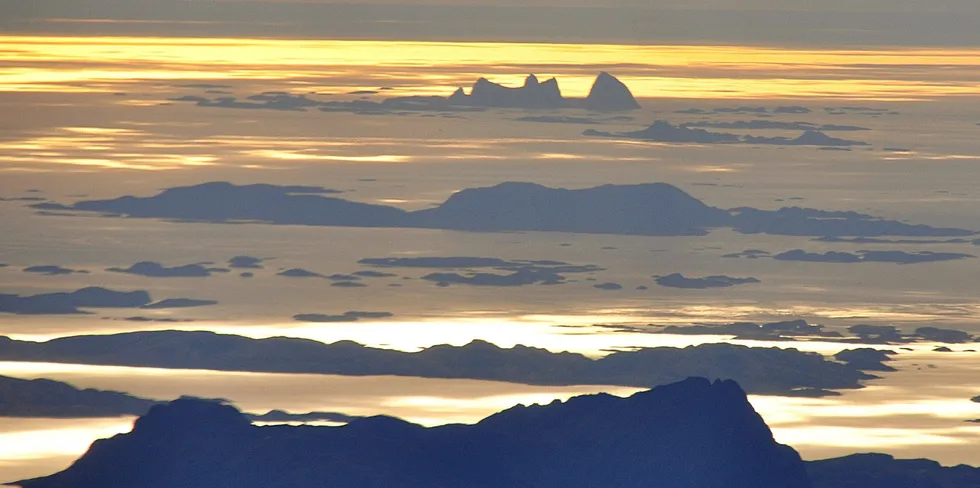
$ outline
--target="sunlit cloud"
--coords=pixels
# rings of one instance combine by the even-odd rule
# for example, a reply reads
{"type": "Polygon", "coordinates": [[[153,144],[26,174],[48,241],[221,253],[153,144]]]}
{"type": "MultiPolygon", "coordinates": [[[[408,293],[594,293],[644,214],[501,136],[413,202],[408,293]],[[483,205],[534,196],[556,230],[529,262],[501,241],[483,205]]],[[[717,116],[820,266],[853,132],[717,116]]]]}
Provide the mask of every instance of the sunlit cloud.
{"type": "Polygon", "coordinates": [[[912,429],[859,427],[808,426],[773,428],[773,434],[778,442],[800,447],[817,446],[846,446],[850,448],[872,448],[883,450],[901,447],[935,445],[958,445],[971,444],[980,440],[980,435],[976,435],[976,429],[966,428],[931,429],[912,429]],[[962,434],[974,434],[967,437],[961,437],[962,434]]]}
{"type": "Polygon", "coordinates": [[[313,161],[317,160],[341,162],[407,162],[413,160],[412,156],[396,155],[356,156],[352,155],[347,156],[335,155],[314,154],[307,152],[263,149],[265,150],[251,150],[243,151],[243,154],[256,157],[284,160],[308,160],[313,161]]]}
{"type": "Polygon", "coordinates": [[[116,434],[127,432],[132,428],[133,417],[121,417],[117,419],[42,419],[46,425],[37,425],[31,430],[7,432],[0,432],[0,461],[40,459],[63,455],[78,455],[86,451],[93,441],[100,438],[110,437],[116,434]]]}
{"type": "Polygon", "coordinates": [[[496,82],[519,85],[527,73],[535,70],[542,77],[558,76],[563,93],[577,97],[587,94],[597,70],[614,70],[638,97],[703,98],[822,98],[877,100],[918,100],[949,96],[974,96],[980,87],[976,72],[980,69],[975,50],[893,49],[847,50],[780,49],[743,46],[665,46],[545,44],[537,43],[333,41],[309,40],[98,37],[79,38],[8,36],[0,53],[0,89],[31,91],[110,91],[122,85],[143,81],[218,80],[274,80],[324,93],[390,86],[395,94],[446,95],[456,86],[467,86],[478,76],[490,75],[496,82]],[[324,79],[347,79],[344,83],[324,84],[324,79]],[[944,79],[934,78],[940,68],[944,79]]]}

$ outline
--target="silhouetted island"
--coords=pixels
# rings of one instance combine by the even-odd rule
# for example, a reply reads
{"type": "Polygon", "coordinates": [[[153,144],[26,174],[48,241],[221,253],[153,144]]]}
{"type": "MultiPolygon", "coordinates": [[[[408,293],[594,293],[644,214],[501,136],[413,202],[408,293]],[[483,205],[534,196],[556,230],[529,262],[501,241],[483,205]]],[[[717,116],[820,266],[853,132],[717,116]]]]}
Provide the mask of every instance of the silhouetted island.
{"type": "Polygon", "coordinates": [[[135,316],[131,316],[120,319],[114,319],[117,320],[121,320],[133,322],[160,323],[181,323],[194,322],[194,319],[183,319],[168,317],[157,317],[135,316]]]}
{"type": "Polygon", "coordinates": [[[390,273],[373,270],[360,270],[352,273],[353,275],[361,277],[373,278],[396,277],[399,276],[394,273],[390,273]]]}
{"type": "Polygon", "coordinates": [[[347,423],[365,417],[359,416],[354,416],[336,412],[319,412],[297,413],[291,413],[276,409],[263,414],[244,414],[250,421],[257,422],[274,422],[278,423],[293,422],[309,422],[322,421],[338,423],[347,423]]]}
{"type": "Polygon", "coordinates": [[[326,278],[326,276],[322,274],[301,268],[291,268],[275,273],[279,276],[295,278],[312,278],[310,277],[326,278]]]}
{"type": "Polygon", "coordinates": [[[751,249],[740,252],[734,253],[730,253],[720,256],[726,258],[738,258],[757,259],[763,257],[767,257],[771,256],[771,253],[767,251],[751,249]]]}
{"type": "Polygon", "coordinates": [[[414,226],[422,227],[482,231],[521,230],[646,235],[696,235],[706,233],[705,228],[725,226],[732,218],[726,211],[708,206],[675,187],[661,183],[633,185],[605,185],[593,188],[573,190],[549,188],[531,183],[503,183],[492,187],[465,189],[454,194],[438,207],[413,212],[410,216],[414,226]]]}
{"type": "Polygon", "coordinates": [[[763,136],[743,135],[721,132],[712,132],[696,127],[712,125],[694,123],[674,125],[665,120],[658,120],[646,128],[637,131],[621,132],[605,132],[592,129],[585,130],[582,134],[586,136],[625,139],[632,139],[656,142],[712,144],[732,143],[765,145],[843,147],[869,145],[865,142],[830,137],[816,128],[805,128],[802,134],[795,138],[791,138],[779,136],[771,137],[763,136]]]}
{"type": "Polygon", "coordinates": [[[839,338],[843,336],[838,332],[824,330],[824,326],[817,324],[808,324],[805,320],[798,319],[761,324],[746,322],[740,322],[725,324],[700,324],[684,326],[674,325],[666,326],[661,333],[670,334],[693,335],[731,335],[738,339],[768,340],[791,341],[796,337],[808,337],[839,338]]]}
{"type": "Polygon", "coordinates": [[[920,337],[924,340],[933,342],[937,342],[953,344],[966,343],[975,341],[980,341],[980,336],[975,338],[968,332],[950,329],[945,329],[933,327],[922,327],[916,329],[914,335],[920,337]]]}
{"type": "Polygon", "coordinates": [[[877,262],[907,264],[965,259],[977,257],[971,254],[959,253],[938,253],[923,251],[911,253],[903,251],[859,251],[854,254],[846,252],[829,251],[825,253],[811,253],[800,249],[796,249],[775,255],[773,258],[777,260],[831,263],[854,263],[877,262]]]}
{"type": "Polygon", "coordinates": [[[883,363],[891,360],[890,356],[896,354],[896,351],[885,350],[881,350],[870,348],[861,348],[841,351],[834,356],[837,359],[846,363],[854,368],[866,371],[883,371],[887,372],[896,371],[896,369],[883,363]]]}
{"type": "Polygon", "coordinates": [[[972,240],[960,238],[946,239],[888,239],[865,237],[857,237],[851,238],[827,236],[823,236],[812,240],[819,242],[873,244],[913,244],[917,245],[922,244],[968,244],[973,242],[972,240]]]}
{"type": "MultiPolygon", "coordinates": [[[[89,418],[145,415],[153,406],[166,402],[137,397],[122,392],[92,389],[79,389],[69,383],[47,379],[35,379],[29,380],[4,376],[0,377],[0,417],[35,418],[89,418]]],[[[323,421],[345,423],[362,417],[335,412],[288,413],[282,410],[273,410],[264,414],[242,413],[245,417],[253,421],[281,423],[286,422],[304,422],[323,421]]],[[[196,397],[180,397],[187,400],[196,397]]]]}
{"type": "Polygon", "coordinates": [[[935,461],[924,459],[899,460],[890,455],[869,453],[867,454],[856,454],[839,458],[806,462],[806,469],[815,488],[964,488],[980,486],[980,468],[964,465],[945,467],[935,461]]]}
{"type": "Polygon", "coordinates": [[[543,271],[558,273],[588,273],[605,270],[595,265],[576,265],[561,261],[549,260],[506,260],[488,257],[451,256],[449,257],[369,258],[360,259],[357,263],[380,267],[430,268],[447,269],[489,268],[507,271],[518,271],[522,270],[543,271]]]}
{"type": "Polygon", "coordinates": [[[335,273],[335,274],[325,276],[326,279],[333,281],[356,281],[361,280],[361,277],[356,275],[350,274],[335,273]]]}
{"type": "Polygon", "coordinates": [[[211,276],[215,273],[226,273],[230,270],[226,268],[209,267],[200,263],[168,267],[156,262],[145,261],[134,264],[127,268],[112,267],[106,269],[106,271],[120,273],[125,273],[148,277],[206,277],[211,276]]]}
{"type": "Polygon", "coordinates": [[[208,183],[187,187],[170,188],[154,196],[81,201],[69,206],[61,205],[64,209],[138,218],[154,218],[221,223],[254,222],[282,224],[367,227],[409,227],[475,231],[540,231],[632,235],[703,235],[713,228],[730,227],[739,233],[811,236],[910,236],[961,237],[977,234],[972,230],[908,224],[854,212],[829,211],[795,207],[767,210],[744,207],[727,210],[709,206],[674,186],[663,183],[608,185],[582,189],[550,188],[532,183],[506,182],[491,187],[462,189],[437,207],[410,212],[387,206],[360,203],[314,194],[296,194],[296,187],[264,185],[235,186],[229,183],[208,183]]]}
{"type": "Polygon", "coordinates": [[[604,282],[606,283],[601,283],[593,285],[593,288],[606,291],[615,291],[622,290],[623,286],[617,283],[609,282],[604,282]]]}
{"type": "Polygon", "coordinates": [[[131,217],[173,219],[188,221],[222,222],[255,221],[302,225],[342,225],[362,227],[383,226],[394,226],[403,220],[406,212],[392,207],[359,203],[322,195],[337,192],[321,187],[295,186],[280,186],[263,184],[237,185],[225,182],[210,182],[187,187],[170,188],[151,198],[124,197],[113,200],[77,202],[71,209],[86,211],[123,213],[131,217]]]}
{"type": "Polygon", "coordinates": [[[61,292],[22,296],[7,294],[0,294],[0,313],[27,314],[77,314],[88,313],[79,309],[86,308],[137,308],[148,304],[152,301],[149,293],[143,290],[128,292],[115,291],[99,287],[87,287],[71,292],[61,292]]]}
{"type": "Polygon", "coordinates": [[[293,316],[294,320],[306,322],[320,322],[324,323],[335,322],[352,322],[357,321],[362,318],[370,318],[374,319],[381,318],[388,318],[394,315],[389,312],[375,312],[353,311],[348,311],[339,315],[317,314],[297,314],[293,316]]]}
{"type": "Polygon", "coordinates": [[[231,257],[227,262],[229,268],[238,269],[260,269],[264,268],[264,262],[265,258],[260,258],[243,255],[231,257]]]}
{"type": "Polygon", "coordinates": [[[316,486],[431,488],[440,487],[579,488],[605,486],[629,488],[646,486],[720,488],[811,488],[804,463],[794,449],[777,443],[761,417],[756,413],[737,383],[694,378],[622,398],[604,394],[582,396],[544,406],[516,406],[471,425],[451,425],[428,428],[383,416],[357,419],[341,427],[254,427],[244,415],[229,405],[187,398],[156,406],[135,422],[132,432],[96,442],[81,459],[63,472],[47,477],[18,482],[25,488],[211,488],[217,486],[276,488],[316,486]]]}
{"type": "Polygon", "coordinates": [[[329,285],[333,287],[348,288],[358,288],[367,287],[368,285],[359,282],[353,281],[336,281],[329,285]]]}
{"type": "Polygon", "coordinates": [[[85,270],[79,270],[66,268],[56,265],[35,265],[23,269],[22,271],[24,272],[40,274],[50,276],[78,274],[88,274],[89,272],[85,270]]]}
{"type": "Polygon", "coordinates": [[[159,309],[182,308],[186,308],[206,306],[216,305],[218,302],[214,300],[205,300],[185,298],[173,298],[169,299],[166,299],[144,305],[139,308],[144,309],[159,309]]]}
{"type": "Polygon", "coordinates": [[[757,209],[746,207],[740,207],[731,210],[734,214],[733,229],[738,232],[748,234],[756,234],[760,233],[782,235],[811,236],[853,236],[870,237],[893,236],[945,237],[974,235],[976,231],[948,228],[937,228],[883,219],[866,214],[849,211],[826,211],[817,209],[796,207],[785,207],[774,211],[757,209]]]}
{"type": "Polygon", "coordinates": [[[701,129],[684,126],[675,126],[664,120],[657,120],[647,128],[636,131],[617,133],[604,132],[593,129],[586,130],[582,134],[588,136],[614,138],[637,139],[656,142],[683,143],[698,143],[707,144],[740,142],[740,136],[733,134],[711,132],[701,129]]]}
{"type": "Polygon", "coordinates": [[[108,417],[131,415],[143,415],[157,401],[134,397],[121,392],[92,389],[79,389],[67,383],[45,379],[28,380],[4,376],[0,376],[0,417],[65,418],[108,417]]]}
{"type": "Polygon", "coordinates": [[[542,82],[534,74],[528,75],[522,87],[506,87],[480,77],[473,85],[468,95],[462,88],[457,89],[447,100],[452,105],[465,105],[481,107],[495,107],[533,109],[583,108],[594,111],[618,111],[640,109],[639,105],[626,85],[613,76],[605,72],[601,72],[594,82],[587,97],[581,100],[562,97],[556,78],[552,78],[542,82]]]}
{"type": "Polygon", "coordinates": [[[563,116],[524,116],[513,119],[517,121],[526,122],[550,123],[561,124],[572,124],[595,125],[602,123],[599,119],[587,117],[563,116]]]}
{"type": "Polygon", "coordinates": [[[420,279],[447,284],[463,284],[481,286],[519,286],[536,284],[549,285],[560,284],[565,281],[565,277],[551,271],[534,269],[520,269],[505,275],[490,273],[469,273],[464,275],[457,273],[432,273],[424,276],[420,279]]]}
{"type": "Polygon", "coordinates": [[[584,108],[594,111],[613,111],[632,110],[641,108],[629,89],[625,84],[615,77],[606,72],[600,72],[593,84],[588,95],[584,101],[584,108]]]}
{"type": "Polygon", "coordinates": [[[862,324],[850,326],[846,329],[852,335],[848,336],[836,331],[828,331],[820,324],[809,324],[804,320],[798,319],[762,324],[742,322],[722,324],[668,325],[660,333],[690,335],[732,335],[739,339],[750,339],[791,341],[795,337],[820,337],[829,342],[856,344],[886,344],[893,345],[920,342],[935,342],[958,344],[980,341],[980,336],[973,337],[970,333],[958,330],[929,327],[918,328],[912,333],[904,333],[895,326],[862,324]]]}
{"type": "Polygon", "coordinates": [[[243,100],[230,96],[210,98],[194,95],[188,95],[170,98],[170,101],[195,103],[199,107],[288,111],[305,111],[312,108],[327,112],[346,112],[368,115],[411,115],[420,112],[457,112],[480,111],[490,108],[546,109],[580,108],[595,111],[619,111],[639,109],[639,105],[627,86],[610,74],[603,72],[597,76],[587,97],[583,99],[567,98],[562,95],[555,77],[541,82],[534,74],[528,75],[521,87],[508,87],[491,81],[483,77],[478,78],[467,94],[461,86],[447,97],[437,96],[401,96],[375,101],[362,98],[350,101],[338,100],[320,101],[304,95],[278,91],[265,92],[250,96],[243,100]]]}
{"type": "Polygon", "coordinates": [[[746,284],[754,284],[762,282],[754,277],[737,278],[721,275],[717,275],[695,278],[694,277],[688,278],[679,273],[674,273],[666,276],[655,276],[655,281],[659,286],[689,289],[703,289],[729,287],[746,284]]]}
{"type": "Polygon", "coordinates": [[[306,339],[284,338],[255,339],[209,332],[173,331],[146,331],[117,334],[67,337],[43,342],[20,341],[0,338],[0,357],[5,360],[232,371],[333,374],[354,376],[383,375],[494,380],[537,385],[578,385],[587,384],[644,387],[664,384],[694,375],[737,380],[753,393],[818,396],[828,394],[827,390],[861,388],[861,382],[875,377],[847,365],[827,360],[821,354],[803,352],[795,349],[756,348],[727,344],[706,344],[683,348],[663,347],[614,352],[596,360],[577,353],[556,353],[541,349],[521,346],[505,349],[483,341],[475,341],[460,347],[445,345],[434,346],[412,353],[368,347],[349,341],[326,344],[306,339]]]}
{"type": "Polygon", "coordinates": [[[890,326],[863,324],[848,327],[848,331],[857,336],[862,342],[870,344],[893,344],[913,342],[916,339],[904,336],[896,326],[890,326]]]}
{"type": "Polygon", "coordinates": [[[730,122],[710,121],[703,121],[684,123],[680,125],[684,127],[717,128],[732,129],[755,130],[764,130],[768,129],[804,131],[810,130],[823,131],[866,131],[871,129],[865,127],[834,124],[816,124],[805,122],[788,122],[769,120],[752,120],[746,121],[741,121],[730,122]]]}
{"type": "Polygon", "coordinates": [[[468,94],[460,87],[447,99],[451,105],[466,105],[484,107],[520,108],[529,109],[552,108],[562,108],[566,106],[566,102],[559,89],[557,80],[553,78],[540,82],[536,76],[531,74],[526,79],[522,87],[507,87],[482,77],[476,80],[468,94]]]}

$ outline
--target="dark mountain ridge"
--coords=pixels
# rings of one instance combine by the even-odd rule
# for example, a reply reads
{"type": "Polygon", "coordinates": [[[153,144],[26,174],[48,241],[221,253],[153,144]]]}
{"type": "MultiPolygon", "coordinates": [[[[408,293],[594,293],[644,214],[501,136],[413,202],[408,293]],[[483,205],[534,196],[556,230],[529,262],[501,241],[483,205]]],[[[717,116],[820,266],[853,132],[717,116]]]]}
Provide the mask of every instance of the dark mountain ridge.
{"type": "Polygon", "coordinates": [[[290,488],[306,486],[382,487],[527,488],[591,488],[600,486],[627,488],[973,488],[980,485],[980,468],[966,466],[944,467],[932,460],[900,460],[884,454],[860,454],[805,463],[793,448],[779,444],[736,382],[690,378],[622,398],[604,394],[580,396],[546,405],[516,406],[491,416],[474,425],[446,425],[428,428],[386,416],[353,419],[342,427],[253,426],[247,415],[219,401],[185,398],[154,406],[136,421],[131,432],[95,442],[81,458],[59,474],[14,483],[26,488],[207,488],[229,486],[240,488],[290,488]]]}
{"type": "Polygon", "coordinates": [[[25,488],[198,488],[223,486],[266,488],[313,486],[383,487],[526,488],[644,487],[759,488],[811,488],[802,460],[792,448],[776,443],[768,427],[750,404],[737,383],[693,378],[623,398],[603,394],[578,397],[544,406],[514,407],[471,425],[450,425],[426,428],[389,417],[361,418],[341,427],[256,427],[231,406],[188,398],[154,407],[136,422],[132,432],[96,442],[84,456],[66,470],[52,476],[19,482],[25,488]]]}

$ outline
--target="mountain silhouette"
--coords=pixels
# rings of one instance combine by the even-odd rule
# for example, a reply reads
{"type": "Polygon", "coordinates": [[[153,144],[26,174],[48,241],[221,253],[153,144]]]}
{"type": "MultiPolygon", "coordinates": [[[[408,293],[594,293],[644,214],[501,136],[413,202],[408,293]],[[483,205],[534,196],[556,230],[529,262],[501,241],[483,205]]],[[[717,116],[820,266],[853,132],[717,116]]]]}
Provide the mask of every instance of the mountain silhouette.
{"type": "Polygon", "coordinates": [[[679,273],[674,273],[669,275],[655,277],[656,283],[661,286],[688,289],[701,289],[730,287],[739,285],[760,283],[760,280],[753,277],[731,277],[723,275],[716,275],[701,277],[687,277],[679,273]]]}
{"type": "Polygon", "coordinates": [[[484,341],[474,341],[464,346],[436,345],[414,353],[374,348],[347,341],[326,344],[317,341],[284,337],[257,339],[199,331],[146,331],[116,334],[67,337],[43,342],[19,341],[0,336],[0,357],[7,361],[23,361],[258,372],[332,374],[353,376],[382,375],[492,380],[535,385],[613,385],[645,388],[669,383],[693,376],[736,380],[750,392],[764,394],[822,396],[834,389],[861,388],[861,382],[875,377],[847,365],[827,360],[821,354],[803,352],[795,349],[757,348],[728,344],[707,344],[682,348],[662,347],[613,352],[597,360],[577,353],[557,352],[523,346],[505,349],[484,341]]]}
{"type": "Polygon", "coordinates": [[[522,108],[536,109],[543,108],[563,108],[566,104],[555,77],[540,83],[536,76],[532,74],[526,78],[523,86],[514,88],[494,83],[482,77],[477,80],[472,87],[469,95],[464,94],[462,90],[458,90],[449,97],[449,103],[460,105],[470,105],[484,107],[522,108]]]}
{"type": "Polygon", "coordinates": [[[129,415],[138,415],[146,412],[156,401],[132,396],[121,392],[92,389],[79,389],[67,383],[45,379],[36,379],[30,380],[0,376],[0,416],[7,417],[77,418],[92,417],[107,417],[129,415]]]}
{"type": "Polygon", "coordinates": [[[99,287],[86,287],[70,292],[58,292],[24,296],[8,294],[0,294],[0,313],[27,314],[80,314],[87,313],[80,308],[130,308],[141,307],[152,302],[149,292],[142,290],[127,292],[116,291],[99,287]]]}
{"type": "Polygon", "coordinates": [[[55,204],[59,209],[93,212],[118,216],[226,223],[243,222],[327,226],[376,227],[413,227],[476,231],[545,231],[632,235],[702,235],[712,228],[730,227],[739,232],[822,237],[861,236],[968,236],[976,234],[974,230],[934,227],[882,219],[866,214],[795,207],[766,210],[744,207],[727,210],[709,206],[677,187],[664,183],[606,185],[580,189],[552,188],[528,182],[505,182],[490,187],[470,188],[456,192],[441,204],[433,208],[410,212],[393,207],[355,202],[317,194],[296,192],[297,187],[265,185],[235,185],[224,182],[212,182],[186,187],[169,188],[156,195],[145,197],[125,196],[113,199],[80,201],[70,206],[55,204]]]}
{"type": "Polygon", "coordinates": [[[554,189],[531,183],[508,182],[485,188],[465,189],[454,194],[440,206],[411,213],[411,222],[416,226],[468,230],[526,230],[643,235],[695,235],[705,233],[704,228],[724,226],[730,222],[731,216],[726,211],[708,206],[675,187],[664,183],[655,183],[632,185],[606,185],[582,190],[554,189]]]}
{"type": "Polygon", "coordinates": [[[527,76],[523,85],[519,87],[507,87],[482,77],[475,82],[468,95],[461,87],[445,100],[451,105],[463,106],[534,109],[582,108],[595,111],[618,111],[638,109],[639,105],[626,85],[609,73],[601,72],[594,82],[588,96],[584,99],[564,98],[554,77],[541,82],[533,73],[527,76]]]}
{"type": "Polygon", "coordinates": [[[778,444],[737,383],[693,378],[621,398],[603,394],[577,397],[543,406],[518,406],[493,415],[474,425],[450,425],[426,428],[390,417],[362,418],[340,427],[252,426],[244,415],[231,406],[192,398],[156,406],[135,422],[132,432],[96,442],[82,458],[60,474],[19,482],[25,488],[211,488],[220,486],[267,488],[313,486],[429,488],[434,487],[584,488],[589,487],[811,488],[803,461],[792,448],[778,444]]]}
{"type": "Polygon", "coordinates": [[[391,207],[353,202],[333,197],[321,196],[331,190],[316,187],[278,186],[261,184],[240,186],[225,182],[211,182],[187,187],[170,188],[151,198],[122,197],[114,200],[79,202],[73,208],[80,210],[103,211],[108,208],[126,208],[125,213],[133,217],[177,219],[192,221],[273,221],[284,224],[309,225],[346,225],[363,227],[386,226],[397,226],[404,215],[404,211],[391,207]]]}
{"type": "Polygon", "coordinates": [[[585,100],[584,104],[586,109],[597,111],[617,111],[638,109],[641,108],[627,86],[622,82],[613,76],[606,72],[600,72],[593,84],[588,95],[585,100]]]}

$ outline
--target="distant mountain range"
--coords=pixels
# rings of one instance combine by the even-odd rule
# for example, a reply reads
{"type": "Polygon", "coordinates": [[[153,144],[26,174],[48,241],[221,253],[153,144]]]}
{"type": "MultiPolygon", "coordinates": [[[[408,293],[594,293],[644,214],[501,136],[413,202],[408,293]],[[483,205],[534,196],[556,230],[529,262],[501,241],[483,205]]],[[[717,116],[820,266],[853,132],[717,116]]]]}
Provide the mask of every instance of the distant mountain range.
{"type": "Polygon", "coordinates": [[[757,348],[728,344],[707,344],[682,348],[661,347],[614,352],[598,360],[576,353],[551,351],[523,346],[505,349],[484,341],[475,341],[460,347],[440,344],[412,353],[368,347],[348,340],[327,344],[317,341],[284,337],[257,339],[208,332],[178,331],[147,331],[116,334],[67,337],[43,342],[19,341],[0,336],[0,360],[260,372],[333,374],[353,376],[384,375],[491,380],[540,385],[606,385],[648,387],[670,383],[693,375],[736,380],[752,393],[800,396],[822,396],[835,393],[828,390],[861,388],[861,381],[876,378],[851,366],[828,360],[820,354],[803,352],[795,349],[757,348]]]}
{"type": "MultiPolygon", "coordinates": [[[[553,78],[541,82],[534,74],[528,75],[521,87],[508,87],[491,81],[483,77],[478,78],[468,94],[460,87],[448,97],[438,96],[402,96],[376,100],[366,99],[366,95],[376,95],[376,91],[358,91],[350,94],[362,96],[355,100],[340,100],[320,101],[300,94],[278,91],[266,92],[249,96],[242,100],[227,94],[211,98],[195,95],[187,95],[171,98],[170,101],[192,102],[201,107],[240,109],[258,109],[284,111],[305,111],[312,108],[325,112],[348,112],[373,115],[439,112],[446,116],[458,112],[470,112],[496,108],[512,108],[525,110],[577,108],[598,112],[612,112],[639,109],[639,105],[627,86],[609,73],[603,72],[597,76],[586,99],[566,98],[561,93],[557,79],[553,78]]],[[[188,88],[203,88],[197,85],[188,88]]]]}
{"type": "Polygon", "coordinates": [[[634,235],[703,235],[713,228],[728,227],[738,232],[822,237],[859,236],[966,236],[976,234],[974,230],[908,224],[854,212],[827,211],[795,207],[767,210],[744,207],[728,210],[709,206],[676,187],[665,183],[606,185],[582,189],[551,188],[532,183],[508,182],[489,187],[463,189],[435,208],[411,212],[394,207],[356,202],[322,195],[330,190],[318,188],[265,185],[236,185],[225,182],[210,182],[191,186],[169,188],[156,195],[147,197],[127,196],[113,199],[80,201],[71,205],[44,203],[29,205],[43,211],[74,211],[97,212],[104,215],[206,222],[257,222],[277,224],[368,227],[413,227],[481,231],[542,231],[634,235]]]}
{"type": "Polygon", "coordinates": [[[216,402],[187,398],[156,406],[136,421],[131,432],[95,442],[86,454],[64,471],[50,476],[15,483],[27,488],[289,488],[315,486],[371,488],[496,488],[648,488],[975,488],[980,482],[980,469],[966,466],[946,468],[927,460],[905,461],[882,455],[862,455],[805,463],[793,448],[779,444],[736,382],[691,378],[622,398],[604,394],[582,396],[544,406],[516,406],[471,425],[449,425],[427,428],[390,417],[361,418],[339,427],[252,426],[248,418],[233,407],[216,402]]]}

